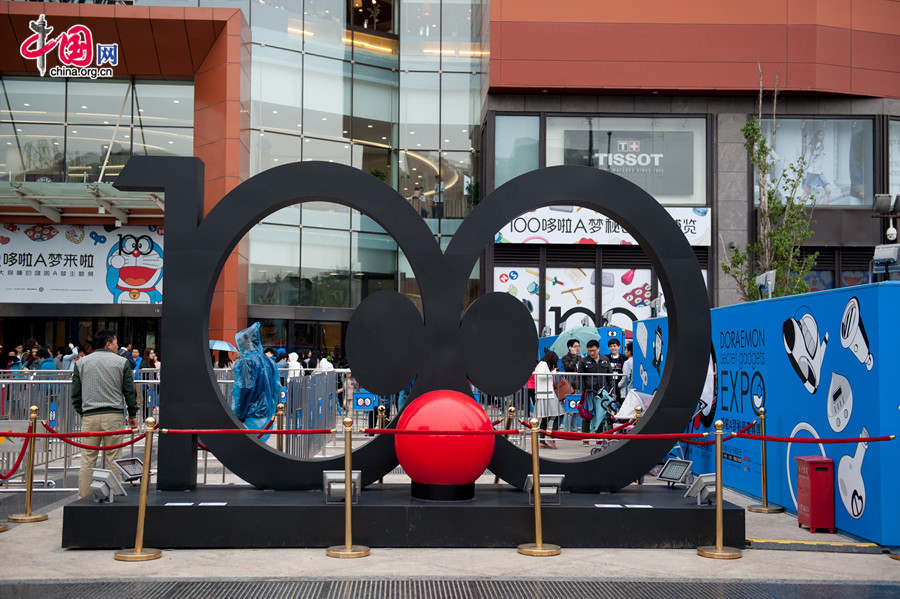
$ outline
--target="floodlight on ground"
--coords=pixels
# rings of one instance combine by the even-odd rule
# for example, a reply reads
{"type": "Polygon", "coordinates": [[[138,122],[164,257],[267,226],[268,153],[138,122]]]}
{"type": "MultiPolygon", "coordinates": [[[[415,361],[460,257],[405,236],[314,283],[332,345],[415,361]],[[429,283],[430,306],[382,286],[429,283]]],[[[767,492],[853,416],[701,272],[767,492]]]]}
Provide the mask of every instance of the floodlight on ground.
{"type": "MultiPolygon", "coordinates": [[[[540,494],[542,503],[557,504],[561,503],[561,497],[562,487],[565,475],[559,474],[540,474],[540,494]]],[[[526,478],[523,491],[529,496],[529,505],[533,505],[534,501],[533,496],[533,474],[529,474],[526,478]]]]}
{"type": "Polygon", "coordinates": [[[142,475],[143,465],[141,458],[122,458],[114,460],[114,463],[121,473],[121,480],[124,482],[131,482],[140,479],[142,475]]]}
{"type": "MultiPolygon", "coordinates": [[[[345,475],[344,470],[327,470],[323,472],[323,491],[325,503],[340,503],[344,502],[345,494],[345,475]]],[[[358,503],[361,487],[361,470],[351,470],[351,487],[352,504],[358,503]]]]}
{"type": "Polygon", "coordinates": [[[95,468],[92,472],[92,481],[90,485],[93,499],[97,502],[113,502],[115,496],[126,496],[127,493],[118,479],[111,470],[95,468]]]}
{"type": "Polygon", "coordinates": [[[671,485],[682,483],[686,481],[691,473],[690,469],[692,464],[692,460],[687,460],[674,458],[670,458],[666,462],[663,467],[657,475],[658,480],[665,481],[671,485]]]}
{"type": "Polygon", "coordinates": [[[684,493],[683,498],[689,498],[696,497],[698,506],[699,504],[711,502],[715,497],[716,473],[708,473],[699,475],[695,478],[693,482],[684,493]]]}

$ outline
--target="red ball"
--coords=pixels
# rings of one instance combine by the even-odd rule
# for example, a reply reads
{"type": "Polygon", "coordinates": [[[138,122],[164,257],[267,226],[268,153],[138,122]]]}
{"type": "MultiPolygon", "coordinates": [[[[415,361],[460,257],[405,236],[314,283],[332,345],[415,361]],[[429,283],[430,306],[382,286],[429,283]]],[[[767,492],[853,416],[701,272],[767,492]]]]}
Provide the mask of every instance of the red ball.
{"type": "MultiPolygon", "coordinates": [[[[397,434],[395,438],[395,449],[400,464],[413,481],[423,484],[450,485],[464,485],[473,483],[485,470],[489,463],[494,449],[494,435],[410,435],[397,434]]],[[[405,408],[397,424],[397,430],[489,430],[493,428],[490,420],[479,404],[470,396],[451,390],[435,390],[422,395],[405,408]]]]}

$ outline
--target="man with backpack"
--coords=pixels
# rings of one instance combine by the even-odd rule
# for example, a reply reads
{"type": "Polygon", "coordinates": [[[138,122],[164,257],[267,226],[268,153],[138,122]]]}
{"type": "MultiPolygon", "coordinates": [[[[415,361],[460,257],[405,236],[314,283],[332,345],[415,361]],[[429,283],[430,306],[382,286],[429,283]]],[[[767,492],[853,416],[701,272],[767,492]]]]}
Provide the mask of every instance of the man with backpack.
{"type": "MultiPolygon", "coordinates": [[[[592,432],[590,428],[591,422],[600,408],[598,403],[594,399],[601,390],[612,391],[612,377],[603,375],[611,374],[613,370],[608,357],[599,353],[599,341],[592,339],[587,344],[588,356],[582,358],[578,365],[578,372],[589,375],[581,377],[582,391],[578,409],[582,419],[582,432],[592,432]]],[[[585,440],[583,445],[590,445],[589,441],[585,440]]]]}

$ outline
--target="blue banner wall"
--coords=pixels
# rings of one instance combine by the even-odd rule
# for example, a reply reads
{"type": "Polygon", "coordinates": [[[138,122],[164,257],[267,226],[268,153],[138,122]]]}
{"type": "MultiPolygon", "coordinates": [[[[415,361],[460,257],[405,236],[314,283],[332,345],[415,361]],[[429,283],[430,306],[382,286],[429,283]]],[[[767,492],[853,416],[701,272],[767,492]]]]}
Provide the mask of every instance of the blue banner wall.
{"type": "MultiPolygon", "coordinates": [[[[897,342],[900,283],[888,282],[742,304],[711,310],[712,344],[715,368],[714,393],[698,403],[698,411],[687,428],[691,431],[708,431],[716,419],[723,419],[726,431],[738,430],[758,418],[759,407],[767,408],[767,435],[800,438],[834,438],[890,435],[900,432],[900,406],[897,399],[896,375],[900,360],[897,342]]],[[[835,525],[843,531],[884,545],[900,545],[900,478],[891,467],[900,463],[900,441],[851,444],[768,443],[768,500],[796,512],[796,456],[825,455],[835,462],[835,525]]],[[[653,393],[665,366],[667,319],[657,318],[634,323],[635,389],[653,393]]],[[[758,497],[760,493],[760,442],[734,438],[723,445],[724,484],[758,497]]],[[[695,472],[714,472],[714,446],[690,446],[686,452],[695,472]]]]}

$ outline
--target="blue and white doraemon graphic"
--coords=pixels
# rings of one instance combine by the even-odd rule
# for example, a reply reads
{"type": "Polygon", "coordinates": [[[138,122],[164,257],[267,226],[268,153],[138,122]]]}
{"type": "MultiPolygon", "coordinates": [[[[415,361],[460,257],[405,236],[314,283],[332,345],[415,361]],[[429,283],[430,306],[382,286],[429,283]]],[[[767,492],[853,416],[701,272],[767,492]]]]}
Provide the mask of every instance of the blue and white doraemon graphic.
{"type": "Polygon", "coordinates": [[[148,235],[136,236],[129,234],[119,236],[119,240],[111,249],[107,258],[107,272],[106,281],[108,289],[113,296],[113,303],[157,304],[162,302],[163,249],[148,235]]]}

